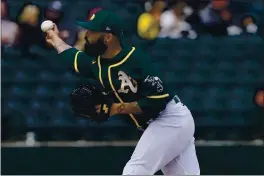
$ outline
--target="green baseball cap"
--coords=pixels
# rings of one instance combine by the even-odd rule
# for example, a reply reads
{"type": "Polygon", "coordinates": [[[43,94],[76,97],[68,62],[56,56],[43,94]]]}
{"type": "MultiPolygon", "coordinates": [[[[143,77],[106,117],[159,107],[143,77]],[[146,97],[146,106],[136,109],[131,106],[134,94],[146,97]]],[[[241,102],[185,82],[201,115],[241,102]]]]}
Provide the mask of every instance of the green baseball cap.
{"type": "Polygon", "coordinates": [[[77,24],[86,29],[97,32],[103,32],[110,33],[118,37],[122,37],[124,35],[123,33],[124,29],[123,28],[123,21],[118,16],[118,15],[110,11],[106,10],[101,10],[96,13],[92,15],[89,21],[77,21],[77,24]]]}

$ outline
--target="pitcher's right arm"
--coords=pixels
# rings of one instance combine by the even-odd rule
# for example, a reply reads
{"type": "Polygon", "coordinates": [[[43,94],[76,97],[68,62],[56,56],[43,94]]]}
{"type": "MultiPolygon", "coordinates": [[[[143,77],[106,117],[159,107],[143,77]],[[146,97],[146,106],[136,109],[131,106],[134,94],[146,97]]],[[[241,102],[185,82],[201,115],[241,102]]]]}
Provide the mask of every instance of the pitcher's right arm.
{"type": "Polygon", "coordinates": [[[62,62],[66,63],[69,67],[75,70],[75,72],[85,76],[91,76],[93,75],[92,68],[92,59],[89,58],[86,54],[67,44],[58,36],[59,32],[56,25],[55,25],[53,29],[46,32],[46,41],[56,49],[58,53],[60,58],[62,58],[62,62]]]}

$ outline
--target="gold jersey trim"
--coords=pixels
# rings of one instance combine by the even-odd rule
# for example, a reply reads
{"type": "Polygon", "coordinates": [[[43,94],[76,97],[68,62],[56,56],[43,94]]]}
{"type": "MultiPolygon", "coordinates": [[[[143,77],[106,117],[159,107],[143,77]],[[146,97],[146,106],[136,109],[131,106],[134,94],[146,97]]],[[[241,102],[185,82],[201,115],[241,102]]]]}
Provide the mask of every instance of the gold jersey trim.
{"type": "Polygon", "coordinates": [[[79,51],[75,54],[74,61],[74,68],[77,73],[79,73],[78,67],[78,63],[77,59],[78,61],[78,56],[81,51],[79,51]]]}
{"type": "Polygon", "coordinates": [[[99,76],[99,80],[103,87],[105,87],[102,79],[102,71],[100,59],[100,57],[99,55],[97,59],[98,61],[99,74],[98,72],[99,76]]]}
{"type": "Polygon", "coordinates": [[[163,95],[149,96],[146,97],[152,99],[157,99],[169,97],[169,94],[163,94],[163,95]]]}
{"type": "MultiPolygon", "coordinates": [[[[120,96],[118,94],[113,84],[111,77],[111,68],[119,66],[128,60],[128,59],[132,54],[135,50],[135,47],[132,47],[131,51],[126,55],[126,57],[119,62],[115,64],[109,66],[108,69],[108,76],[109,82],[111,87],[114,92],[115,96],[117,97],[120,102],[120,103],[124,103],[120,96]]],[[[136,119],[133,114],[129,114],[129,115],[134,122],[135,124],[138,128],[142,128],[139,124],[137,120],[136,119]]],[[[99,55],[98,60],[98,67],[100,64],[99,70],[100,74],[99,72],[99,78],[102,85],[104,86],[102,81],[101,72],[100,57],[99,55]]]]}

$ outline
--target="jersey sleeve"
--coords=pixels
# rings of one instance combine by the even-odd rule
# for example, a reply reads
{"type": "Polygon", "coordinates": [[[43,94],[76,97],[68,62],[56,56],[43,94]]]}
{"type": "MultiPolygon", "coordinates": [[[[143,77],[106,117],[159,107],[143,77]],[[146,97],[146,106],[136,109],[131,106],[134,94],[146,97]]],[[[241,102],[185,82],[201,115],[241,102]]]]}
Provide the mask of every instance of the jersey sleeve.
{"type": "Polygon", "coordinates": [[[142,66],[147,65],[147,67],[145,67],[141,68],[142,77],[141,81],[139,85],[139,88],[142,99],[139,100],[138,103],[139,106],[143,112],[144,113],[146,113],[150,115],[156,115],[163,110],[164,110],[168,102],[172,99],[172,95],[168,92],[167,86],[160,76],[159,72],[158,74],[158,69],[155,69],[151,64],[150,59],[145,58],[143,59],[147,61],[147,63],[141,64],[142,66]]]}
{"type": "Polygon", "coordinates": [[[59,56],[63,59],[64,63],[65,63],[78,74],[83,75],[81,76],[85,76],[92,77],[93,76],[92,67],[92,59],[89,58],[86,54],[81,51],[80,51],[75,48],[72,48],[68,49],[59,54],[59,56]]]}

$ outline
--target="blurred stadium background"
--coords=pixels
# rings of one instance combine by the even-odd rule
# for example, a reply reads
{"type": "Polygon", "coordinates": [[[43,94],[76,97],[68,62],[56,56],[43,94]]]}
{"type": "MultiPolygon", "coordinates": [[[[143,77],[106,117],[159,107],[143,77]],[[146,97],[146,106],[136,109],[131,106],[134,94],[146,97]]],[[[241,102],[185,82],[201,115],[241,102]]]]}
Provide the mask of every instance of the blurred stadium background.
{"type": "Polygon", "coordinates": [[[191,110],[195,119],[196,125],[197,155],[201,165],[201,174],[264,174],[264,149],[263,145],[264,135],[264,40],[259,36],[263,36],[264,5],[262,0],[138,0],[62,0],[58,1],[38,0],[31,1],[17,0],[1,0],[1,75],[2,83],[1,90],[2,174],[121,174],[124,165],[131,155],[140,133],[137,129],[123,121],[126,117],[117,116],[102,125],[94,124],[85,119],[73,118],[69,104],[69,94],[79,81],[74,74],[65,68],[62,61],[58,60],[55,52],[51,47],[46,45],[44,35],[40,30],[40,25],[43,20],[50,19],[58,24],[60,31],[60,36],[68,43],[82,50],[84,31],[76,25],[75,20],[88,20],[91,15],[102,8],[112,10],[121,16],[126,22],[126,41],[144,49],[152,56],[153,61],[164,73],[163,77],[169,84],[171,89],[175,90],[181,99],[191,110]]]}

